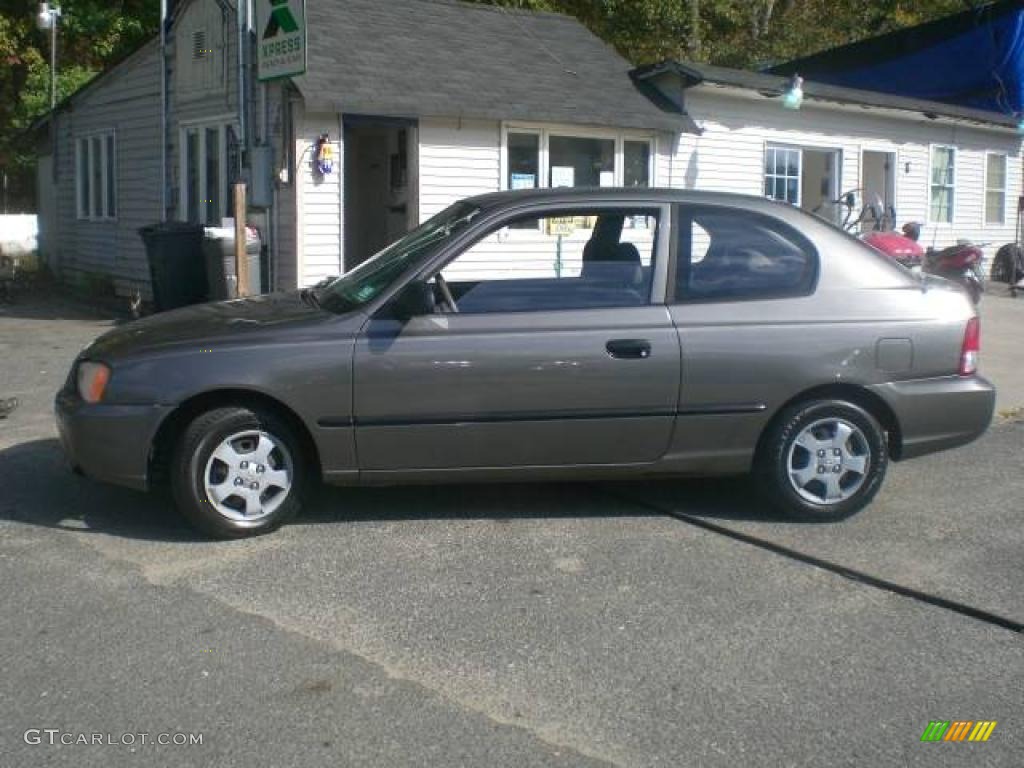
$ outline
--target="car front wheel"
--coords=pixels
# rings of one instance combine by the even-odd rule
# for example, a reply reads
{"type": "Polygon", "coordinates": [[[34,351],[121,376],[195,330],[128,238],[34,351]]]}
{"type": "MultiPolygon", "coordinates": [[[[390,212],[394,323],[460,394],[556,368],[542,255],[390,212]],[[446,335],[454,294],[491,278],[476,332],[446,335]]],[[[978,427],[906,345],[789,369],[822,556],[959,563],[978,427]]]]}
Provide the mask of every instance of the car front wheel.
{"type": "Polygon", "coordinates": [[[764,495],[776,509],[797,519],[823,521],[837,521],[851,516],[869,504],[880,489],[887,469],[888,457],[886,435],[878,422],[869,412],[850,402],[830,399],[799,403],[784,411],[766,435],[757,458],[756,475],[764,495]]]}
{"type": "Polygon", "coordinates": [[[227,407],[209,411],[196,417],[183,432],[173,458],[171,477],[172,490],[177,507],[196,528],[218,538],[237,538],[269,532],[299,512],[307,483],[301,444],[288,424],[271,412],[253,408],[227,407]]]}

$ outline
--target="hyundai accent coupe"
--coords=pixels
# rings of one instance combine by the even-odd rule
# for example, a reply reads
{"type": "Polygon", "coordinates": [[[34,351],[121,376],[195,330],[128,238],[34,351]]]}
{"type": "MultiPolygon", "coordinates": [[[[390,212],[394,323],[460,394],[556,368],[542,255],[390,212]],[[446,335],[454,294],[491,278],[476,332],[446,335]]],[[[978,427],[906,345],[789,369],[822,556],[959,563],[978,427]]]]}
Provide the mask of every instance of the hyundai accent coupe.
{"type": "Polygon", "coordinates": [[[994,389],[978,372],[979,321],[963,291],[937,278],[919,278],[823,220],[786,205],[752,197],[671,190],[555,189],[497,193],[458,202],[341,277],[304,290],[192,307],[147,318],[106,333],[81,352],[55,402],[61,439],[73,466],[96,479],[140,489],[169,487],[180,511],[198,528],[220,538],[268,532],[298,513],[314,481],[348,485],[482,481],[583,480],[753,473],[768,503],[800,519],[840,520],[865,507],[879,491],[889,463],[968,443],[983,433],[993,417],[994,389]]]}

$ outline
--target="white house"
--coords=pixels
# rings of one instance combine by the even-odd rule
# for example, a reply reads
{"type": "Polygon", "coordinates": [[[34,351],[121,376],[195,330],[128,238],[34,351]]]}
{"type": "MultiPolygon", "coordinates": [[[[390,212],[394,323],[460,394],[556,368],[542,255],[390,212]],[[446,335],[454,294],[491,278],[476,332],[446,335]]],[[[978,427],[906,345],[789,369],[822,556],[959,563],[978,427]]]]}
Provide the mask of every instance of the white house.
{"type": "Polygon", "coordinates": [[[912,221],[922,223],[921,243],[943,247],[963,238],[985,244],[990,256],[1002,244],[1017,240],[1018,201],[1022,190],[1021,140],[1016,117],[945,104],[804,81],[804,102],[799,110],[784,109],[781,98],[791,83],[785,78],[698,64],[671,62],[633,71],[637,81],[655,84],[698,124],[699,134],[681,134],[669,171],[668,185],[770,196],[828,216],[839,215],[828,203],[848,191],[855,191],[858,201],[880,199],[886,210],[894,210],[897,225],[912,221]]]}
{"type": "MultiPolygon", "coordinates": [[[[440,0],[307,0],[307,74],[287,80],[247,84],[246,109],[238,110],[239,63],[235,14],[214,0],[181,0],[169,20],[166,49],[155,39],[71,97],[40,125],[41,251],[66,281],[108,281],[119,294],[148,290],[148,272],[138,228],[165,218],[217,225],[230,211],[229,185],[240,173],[249,181],[249,221],[259,228],[267,247],[268,289],[304,286],[349,269],[410,227],[466,196],[509,188],[558,185],[663,186],[767,194],[832,217],[827,201],[850,189],[878,196],[895,209],[897,222],[924,221],[923,241],[941,246],[963,237],[997,246],[1016,239],[1017,200],[1021,192],[1020,140],[1013,120],[993,113],[807,83],[802,110],[782,109],[783,78],[674,62],[636,70],[572,18],[440,0]],[[317,171],[325,146],[334,152],[331,172],[317,171]]],[[[530,269],[552,269],[547,260],[530,269]]]]}

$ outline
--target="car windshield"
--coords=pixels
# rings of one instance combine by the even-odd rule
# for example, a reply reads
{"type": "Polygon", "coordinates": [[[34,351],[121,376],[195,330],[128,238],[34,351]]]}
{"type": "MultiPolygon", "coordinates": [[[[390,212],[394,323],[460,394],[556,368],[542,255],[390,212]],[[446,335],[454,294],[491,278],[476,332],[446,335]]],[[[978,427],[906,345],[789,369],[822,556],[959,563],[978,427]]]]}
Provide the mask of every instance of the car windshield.
{"type": "Polygon", "coordinates": [[[466,203],[458,203],[441,212],[347,273],[315,289],[316,297],[320,305],[331,312],[342,313],[351,311],[370,302],[379,295],[422,256],[450,239],[465,228],[480,212],[479,207],[466,203]]]}

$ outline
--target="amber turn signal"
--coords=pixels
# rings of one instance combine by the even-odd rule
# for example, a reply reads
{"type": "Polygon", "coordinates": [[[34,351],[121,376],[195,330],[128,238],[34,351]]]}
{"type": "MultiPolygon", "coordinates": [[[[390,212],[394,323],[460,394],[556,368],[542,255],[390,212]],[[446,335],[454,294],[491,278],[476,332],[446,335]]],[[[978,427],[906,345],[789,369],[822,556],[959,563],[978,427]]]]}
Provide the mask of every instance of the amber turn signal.
{"type": "Polygon", "coordinates": [[[97,403],[101,401],[110,377],[110,368],[103,363],[88,361],[84,361],[79,364],[77,372],[77,382],[79,395],[86,403],[97,403]]]}

